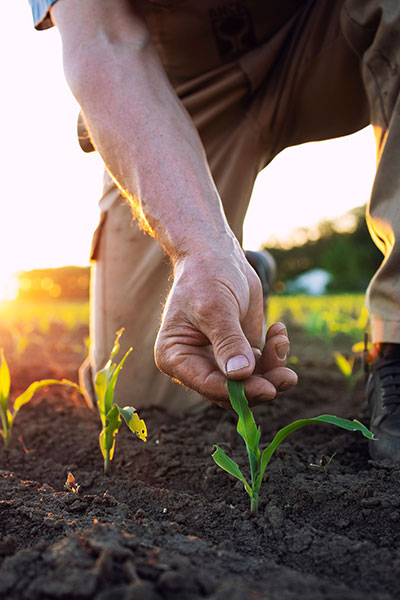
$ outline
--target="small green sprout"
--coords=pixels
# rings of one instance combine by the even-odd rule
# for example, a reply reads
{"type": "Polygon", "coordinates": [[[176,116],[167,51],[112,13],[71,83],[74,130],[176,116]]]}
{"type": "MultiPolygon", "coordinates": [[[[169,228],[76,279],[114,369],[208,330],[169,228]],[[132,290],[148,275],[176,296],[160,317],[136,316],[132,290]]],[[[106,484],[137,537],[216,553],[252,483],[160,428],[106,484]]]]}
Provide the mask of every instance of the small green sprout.
{"type": "Polygon", "coordinates": [[[320,458],[319,463],[310,463],[309,466],[313,468],[317,468],[322,469],[324,470],[326,477],[328,474],[329,467],[337,453],[335,452],[328,458],[324,455],[322,455],[321,460],[320,458]]]}
{"type": "Polygon", "coordinates": [[[261,454],[259,447],[259,442],[261,433],[260,428],[256,426],[253,414],[249,407],[244,391],[243,382],[227,380],[229,396],[233,408],[238,415],[237,432],[244,439],[249,459],[251,479],[251,484],[249,484],[236,463],[217,445],[212,457],[216,464],[242,482],[246,491],[250,497],[250,508],[252,516],[258,513],[259,492],[266,468],[273,454],[280,444],[289,434],[306,425],[320,422],[329,423],[350,431],[360,431],[367,439],[374,439],[373,433],[357,420],[352,421],[331,415],[323,415],[312,418],[298,420],[281,429],[275,436],[272,441],[261,454]]]}
{"type": "Polygon", "coordinates": [[[118,377],[126,359],[132,350],[131,347],[126,353],[118,365],[113,361],[120,349],[119,340],[124,330],[122,327],[117,333],[113,348],[111,352],[110,357],[104,368],[97,372],[95,379],[95,389],[101,422],[103,427],[99,435],[99,443],[104,461],[104,472],[108,474],[109,468],[109,463],[113,458],[115,447],[115,437],[119,430],[121,423],[121,416],[131,431],[136,434],[138,438],[145,442],[147,438],[147,430],[145,422],[140,418],[135,408],[129,406],[121,408],[116,404],[114,404],[114,393],[118,377]]]}
{"type": "Polygon", "coordinates": [[[12,428],[17,414],[23,405],[27,404],[32,398],[36,391],[42,388],[52,385],[65,385],[73,387],[81,392],[81,390],[77,384],[66,379],[59,380],[53,379],[46,379],[34,382],[21,394],[14,401],[13,407],[9,406],[9,399],[11,383],[10,371],[4,355],[3,349],[0,349],[0,411],[1,425],[0,434],[3,436],[5,448],[10,447],[12,428]]]}

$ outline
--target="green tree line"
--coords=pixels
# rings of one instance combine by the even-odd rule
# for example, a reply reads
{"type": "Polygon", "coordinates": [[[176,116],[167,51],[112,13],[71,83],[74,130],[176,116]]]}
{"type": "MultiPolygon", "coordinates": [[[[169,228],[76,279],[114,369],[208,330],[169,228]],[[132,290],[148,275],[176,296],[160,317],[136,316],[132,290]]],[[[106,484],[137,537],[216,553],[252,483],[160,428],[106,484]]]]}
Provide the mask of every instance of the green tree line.
{"type": "Polygon", "coordinates": [[[295,278],[299,275],[312,269],[319,268],[324,269],[331,274],[331,280],[328,286],[328,291],[335,292],[352,292],[365,290],[371,278],[382,261],[382,255],[372,241],[365,220],[365,207],[358,207],[341,218],[331,221],[325,221],[319,224],[316,233],[315,228],[309,230],[301,229],[301,235],[306,241],[289,249],[284,248],[277,243],[267,247],[277,262],[279,283],[277,288],[284,291],[284,282],[295,278]],[[352,231],[342,232],[341,222],[350,220],[352,231]]]}

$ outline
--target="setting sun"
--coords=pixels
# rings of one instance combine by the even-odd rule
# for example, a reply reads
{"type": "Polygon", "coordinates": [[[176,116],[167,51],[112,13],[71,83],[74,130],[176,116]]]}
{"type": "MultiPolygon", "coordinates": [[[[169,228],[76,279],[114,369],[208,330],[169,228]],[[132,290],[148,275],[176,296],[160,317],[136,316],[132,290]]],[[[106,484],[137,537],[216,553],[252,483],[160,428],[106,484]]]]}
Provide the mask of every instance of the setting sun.
{"type": "Polygon", "coordinates": [[[0,302],[13,300],[17,297],[18,291],[18,280],[14,273],[8,273],[5,271],[0,271],[0,302]]]}

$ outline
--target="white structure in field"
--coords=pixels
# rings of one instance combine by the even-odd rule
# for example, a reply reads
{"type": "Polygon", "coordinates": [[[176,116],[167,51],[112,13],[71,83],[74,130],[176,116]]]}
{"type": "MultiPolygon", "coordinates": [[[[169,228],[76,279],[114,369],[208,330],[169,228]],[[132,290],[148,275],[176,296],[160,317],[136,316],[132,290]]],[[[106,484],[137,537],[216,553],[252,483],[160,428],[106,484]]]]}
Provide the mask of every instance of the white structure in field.
{"type": "Polygon", "coordinates": [[[312,295],[320,295],[325,293],[328,285],[332,278],[332,276],[327,270],[317,268],[308,271],[300,275],[296,278],[286,283],[286,291],[290,293],[304,293],[312,295]]]}

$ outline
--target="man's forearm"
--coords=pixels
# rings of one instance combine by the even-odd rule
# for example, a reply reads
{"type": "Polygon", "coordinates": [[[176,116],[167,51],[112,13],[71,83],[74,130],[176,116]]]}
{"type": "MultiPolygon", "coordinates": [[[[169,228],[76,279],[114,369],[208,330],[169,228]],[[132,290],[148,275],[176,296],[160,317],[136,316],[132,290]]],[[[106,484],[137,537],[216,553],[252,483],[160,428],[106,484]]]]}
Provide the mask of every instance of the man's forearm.
{"type": "Polygon", "coordinates": [[[131,42],[127,43],[129,34],[127,22],[121,34],[117,22],[104,24],[104,15],[98,15],[98,20],[90,23],[90,33],[86,32],[84,24],[71,31],[71,24],[65,22],[69,14],[57,14],[64,3],[60,0],[53,9],[54,17],[63,37],[65,72],[71,88],[82,108],[91,136],[109,171],[131,202],[142,222],[156,237],[173,260],[190,253],[224,248],[225,244],[228,252],[236,242],[226,221],[219,196],[212,179],[200,139],[190,119],[169,83],[140,18],[131,15],[131,42]],[[85,33],[85,39],[79,44],[79,37],[85,33]]]}

